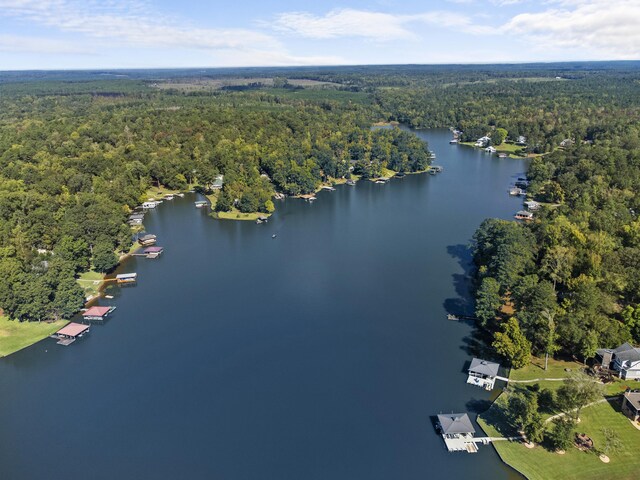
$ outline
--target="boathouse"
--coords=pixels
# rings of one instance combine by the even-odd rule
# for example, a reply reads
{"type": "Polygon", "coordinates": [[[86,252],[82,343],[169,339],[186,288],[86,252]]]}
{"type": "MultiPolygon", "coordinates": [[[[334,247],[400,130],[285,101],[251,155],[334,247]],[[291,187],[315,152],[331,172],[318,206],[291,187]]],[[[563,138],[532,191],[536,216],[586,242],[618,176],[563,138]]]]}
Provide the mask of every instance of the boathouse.
{"type": "Polygon", "coordinates": [[[156,235],[148,234],[146,234],[138,238],[138,243],[143,246],[147,246],[154,245],[156,242],[156,235]]]}
{"type": "Polygon", "coordinates": [[[72,322],[67,325],[58,331],[52,336],[59,341],[57,343],[61,345],[67,346],[69,345],[89,331],[90,327],[91,326],[72,322]]]}
{"type": "Polygon", "coordinates": [[[153,201],[147,201],[142,204],[142,208],[147,209],[151,209],[156,208],[159,202],[153,201]]]}
{"type": "Polygon", "coordinates": [[[131,284],[136,282],[137,280],[137,273],[127,273],[125,274],[120,274],[116,275],[116,280],[118,284],[131,284]]]}
{"type": "Polygon", "coordinates": [[[453,413],[451,414],[439,414],[437,417],[437,427],[444,440],[447,450],[451,452],[458,451],[465,451],[469,453],[476,453],[478,450],[474,437],[475,430],[467,413],[453,413]]]}
{"type": "Polygon", "coordinates": [[[474,357],[468,371],[468,376],[467,383],[481,387],[489,391],[494,388],[495,382],[500,366],[498,363],[489,362],[474,357]]]}
{"type": "Polygon", "coordinates": [[[163,251],[163,247],[157,246],[152,246],[154,247],[149,247],[143,250],[143,254],[145,254],[147,258],[155,258],[159,257],[162,253],[163,251]]]}
{"type": "Polygon", "coordinates": [[[116,307],[112,306],[93,306],[82,313],[83,319],[88,320],[103,320],[110,314],[114,311],[116,307]]]}
{"type": "Polygon", "coordinates": [[[202,208],[206,206],[207,206],[208,202],[206,201],[198,201],[194,202],[194,204],[196,207],[197,208],[202,208]]]}
{"type": "Polygon", "coordinates": [[[532,220],[533,218],[533,214],[532,212],[521,210],[523,211],[519,211],[515,214],[515,218],[519,220],[532,220]]]}

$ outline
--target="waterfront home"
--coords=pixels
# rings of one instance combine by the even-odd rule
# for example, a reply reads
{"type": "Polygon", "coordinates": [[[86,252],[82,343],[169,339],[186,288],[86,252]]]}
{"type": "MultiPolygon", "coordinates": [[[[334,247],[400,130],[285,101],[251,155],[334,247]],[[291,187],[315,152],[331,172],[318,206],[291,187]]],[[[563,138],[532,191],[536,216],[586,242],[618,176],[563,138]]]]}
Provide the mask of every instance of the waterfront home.
{"type": "Polygon", "coordinates": [[[223,185],[224,177],[223,175],[217,175],[212,184],[211,185],[211,189],[214,190],[218,190],[222,189],[223,185]]]}
{"type": "Polygon", "coordinates": [[[614,349],[600,349],[595,353],[600,360],[601,366],[617,372],[619,377],[623,379],[640,379],[640,348],[634,347],[627,342],[614,349]]]}
{"type": "Polygon", "coordinates": [[[534,211],[539,210],[540,206],[541,206],[540,203],[537,202],[533,200],[527,200],[529,201],[525,201],[524,204],[527,209],[531,211],[534,211]]]}
{"type": "Polygon", "coordinates": [[[495,382],[500,366],[499,364],[476,358],[473,358],[468,371],[469,375],[468,376],[467,383],[473,385],[481,387],[489,391],[494,388],[495,382]]]}
{"type": "Polygon", "coordinates": [[[132,284],[136,282],[137,280],[137,273],[127,273],[125,274],[120,274],[116,275],[116,282],[119,284],[132,284]]]}
{"type": "Polygon", "coordinates": [[[496,149],[493,146],[489,146],[485,148],[485,151],[489,153],[496,153],[496,149]]]}
{"type": "Polygon", "coordinates": [[[112,306],[93,306],[88,309],[82,313],[83,320],[103,320],[110,314],[114,311],[116,307],[112,306]]]}
{"type": "Polygon", "coordinates": [[[74,342],[76,339],[81,338],[84,334],[89,332],[90,326],[82,324],[72,322],[67,325],[55,333],[52,337],[58,340],[58,344],[62,345],[67,346],[74,342]]]}
{"type": "Polygon", "coordinates": [[[437,415],[437,429],[442,436],[447,450],[451,452],[456,451],[466,451],[470,453],[476,453],[478,450],[474,438],[475,429],[466,413],[453,413],[451,414],[441,414],[437,415]]]}
{"type": "Polygon", "coordinates": [[[528,211],[526,211],[520,210],[522,211],[518,211],[515,215],[515,218],[519,220],[532,220],[533,218],[533,213],[528,211]]]}
{"type": "Polygon", "coordinates": [[[632,391],[628,391],[624,393],[623,398],[621,409],[623,413],[633,421],[638,422],[640,418],[640,390],[634,390],[632,391]]]}
{"type": "Polygon", "coordinates": [[[521,135],[517,137],[516,144],[521,145],[526,145],[527,139],[526,137],[521,135]]]}
{"type": "Polygon", "coordinates": [[[142,225],[144,218],[144,214],[140,213],[136,213],[138,214],[131,214],[128,218],[128,224],[132,226],[141,225],[142,225]]]}
{"type": "Polygon", "coordinates": [[[147,248],[143,250],[143,254],[146,255],[146,258],[155,258],[159,257],[162,253],[163,251],[163,247],[157,246],[153,246],[147,248]]]}
{"type": "Polygon", "coordinates": [[[490,137],[486,136],[483,136],[476,141],[475,146],[478,147],[485,147],[489,144],[490,140],[490,137]]]}

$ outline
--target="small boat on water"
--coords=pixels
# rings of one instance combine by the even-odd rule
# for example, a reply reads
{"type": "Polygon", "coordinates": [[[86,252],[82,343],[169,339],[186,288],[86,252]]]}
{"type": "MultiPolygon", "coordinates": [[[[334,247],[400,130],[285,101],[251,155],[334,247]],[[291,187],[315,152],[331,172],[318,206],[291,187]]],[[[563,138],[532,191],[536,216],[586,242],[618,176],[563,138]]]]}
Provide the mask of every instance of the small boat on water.
{"type": "Polygon", "coordinates": [[[312,202],[318,199],[314,196],[310,196],[312,197],[308,197],[307,200],[307,201],[312,202]]]}
{"type": "Polygon", "coordinates": [[[403,178],[407,175],[403,172],[398,172],[395,176],[395,178],[403,178]]]}
{"type": "Polygon", "coordinates": [[[455,139],[451,139],[449,143],[452,144],[456,144],[460,141],[458,139],[454,138],[455,139]]]}
{"type": "Polygon", "coordinates": [[[513,196],[521,196],[525,194],[526,192],[522,188],[516,187],[514,187],[510,189],[509,194],[513,196]]]}
{"type": "Polygon", "coordinates": [[[168,194],[164,196],[164,199],[167,200],[172,200],[174,199],[174,195],[172,194],[168,194]]]}
{"type": "Polygon", "coordinates": [[[184,193],[177,193],[176,195],[179,197],[184,197],[184,193]]]}
{"type": "Polygon", "coordinates": [[[356,182],[354,180],[350,179],[346,181],[346,185],[353,186],[355,186],[356,182]]]}
{"type": "Polygon", "coordinates": [[[321,190],[334,191],[337,190],[332,186],[325,186],[321,187],[323,189],[321,190]]]}
{"type": "Polygon", "coordinates": [[[277,236],[277,234],[273,234],[272,237],[274,240],[277,236]]]}

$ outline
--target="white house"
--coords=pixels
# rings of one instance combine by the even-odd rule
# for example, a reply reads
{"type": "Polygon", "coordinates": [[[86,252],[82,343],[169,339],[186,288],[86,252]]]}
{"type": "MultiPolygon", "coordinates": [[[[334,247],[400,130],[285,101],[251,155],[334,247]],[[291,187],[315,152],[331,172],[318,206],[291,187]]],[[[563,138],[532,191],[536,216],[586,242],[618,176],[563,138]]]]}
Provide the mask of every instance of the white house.
{"type": "Polygon", "coordinates": [[[529,201],[525,201],[524,204],[527,209],[531,211],[535,211],[540,209],[541,205],[537,201],[531,200],[527,200],[529,201]]]}
{"type": "Polygon", "coordinates": [[[634,347],[628,343],[625,343],[614,349],[601,349],[597,351],[597,355],[601,358],[601,362],[602,366],[618,372],[619,377],[623,379],[640,379],[640,348],[634,347]]]}
{"type": "Polygon", "coordinates": [[[526,137],[521,135],[522,136],[518,136],[516,143],[519,145],[525,145],[527,141],[526,137]]]}
{"type": "Polygon", "coordinates": [[[486,147],[490,141],[490,137],[486,136],[483,136],[476,141],[475,146],[480,147],[486,147]]]}

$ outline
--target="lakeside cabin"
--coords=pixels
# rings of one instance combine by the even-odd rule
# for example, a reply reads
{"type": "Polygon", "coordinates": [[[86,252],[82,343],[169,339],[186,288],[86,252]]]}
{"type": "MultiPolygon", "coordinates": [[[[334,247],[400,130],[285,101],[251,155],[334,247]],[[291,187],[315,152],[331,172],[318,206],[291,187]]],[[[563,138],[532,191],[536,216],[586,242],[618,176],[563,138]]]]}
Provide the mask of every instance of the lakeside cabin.
{"type": "Polygon", "coordinates": [[[224,176],[225,175],[217,175],[210,187],[213,190],[219,190],[223,188],[224,176]]]}
{"type": "Polygon", "coordinates": [[[117,308],[114,306],[92,306],[84,312],[82,314],[83,319],[90,321],[99,320],[103,320],[117,308]]]}
{"type": "Polygon", "coordinates": [[[135,214],[131,214],[128,218],[128,221],[129,225],[133,226],[142,224],[144,219],[144,214],[142,213],[133,213],[135,214]]]}
{"type": "Polygon", "coordinates": [[[640,390],[632,390],[624,393],[623,400],[621,408],[622,412],[631,420],[634,422],[638,422],[640,419],[640,390]]]}
{"type": "Polygon", "coordinates": [[[442,436],[447,450],[451,452],[464,451],[471,453],[477,453],[478,449],[474,438],[475,430],[467,413],[455,413],[450,414],[441,414],[437,415],[437,430],[442,436]]]}
{"type": "Polygon", "coordinates": [[[500,366],[498,363],[489,362],[478,358],[473,358],[468,371],[468,376],[467,383],[473,385],[481,387],[490,392],[494,387],[500,366]]]}
{"type": "Polygon", "coordinates": [[[137,273],[126,273],[124,274],[120,274],[116,275],[116,280],[117,284],[131,284],[136,283],[137,279],[137,273]]]}
{"type": "Polygon", "coordinates": [[[541,206],[539,202],[533,200],[529,200],[524,202],[524,206],[529,210],[532,211],[539,210],[541,206]]]}
{"type": "Polygon", "coordinates": [[[67,346],[74,342],[89,332],[90,326],[82,324],[72,322],[67,325],[58,331],[53,335],[51,337],[58,340],[57,344],[67,346]]]}
{"type": "Polygon", "coordinates": [[[143,254],[146,255],[146,258],[151,258],[151,259],[159,257],[162,253],[163,251],[163,247],[157,246],[153,246],[147,248],[143,250],[143,254]]]}
{"type": "Polygon", "coordinates": [[[533,219],[533,213],[528,211],[521,210],[516,213],[514,217],[519,220],[523,220],[528,221],[533,219]]]}

